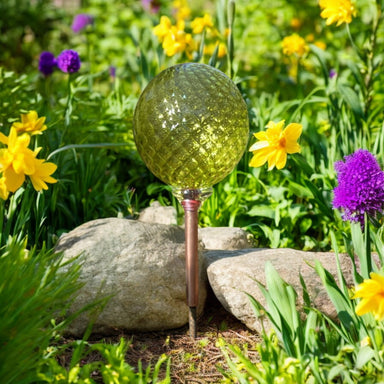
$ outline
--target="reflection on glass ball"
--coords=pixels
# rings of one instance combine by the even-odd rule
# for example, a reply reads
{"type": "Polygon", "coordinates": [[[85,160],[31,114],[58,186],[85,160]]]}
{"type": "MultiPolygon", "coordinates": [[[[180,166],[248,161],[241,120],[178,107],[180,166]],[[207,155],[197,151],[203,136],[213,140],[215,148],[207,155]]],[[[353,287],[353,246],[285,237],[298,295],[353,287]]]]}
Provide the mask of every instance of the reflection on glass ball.
{"type": "Polygon", "coordinates": [[[168,68],[155,77],[146,87],[140,97],[135,110],[133,128],[136,145],[140,155],[151,172],[162,181],[177,188],[192,189],[209,187],[217,183],[231,172],[243,155],[248,141],[249,127],[247,107],[238,89],[231,79],[219,70],[205,64],[185,63],[168,68]]]}

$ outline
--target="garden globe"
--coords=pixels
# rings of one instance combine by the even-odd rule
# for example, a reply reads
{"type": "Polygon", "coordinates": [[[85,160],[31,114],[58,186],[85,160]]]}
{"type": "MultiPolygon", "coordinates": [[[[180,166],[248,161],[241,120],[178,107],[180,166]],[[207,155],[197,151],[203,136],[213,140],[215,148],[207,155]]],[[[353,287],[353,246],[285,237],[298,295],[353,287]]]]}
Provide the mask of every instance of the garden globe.
{"type": "Polygon", "coordinates": [[[173,66],[163,71],[150,82],[142,93],[135,109],[133,129],[136,145],[141,157],[151,172],[162,181],[178,189],[203,189],[214,185],[230,173],[238,163],[245,150],[249,135],[249,128],[247,108],[241,94],[232,80],[219,70],[204,64],[186,63],[173,66]]]}
{"type": "Polygon", "coordinates": [[[237,164],[245,151],[249,135],[249,127],[247,106],[234,82],[218,69],[204,64],[192,63],[185,63],[170,67],[152,79],[142,93],[135,109],[133,127],[134,136],[138,152],[149,169],[154,175],[165,183],[171,185],[175,194],[183,206],[185,215],[186,269],[187,299],[190,310],[190,333],[196,338],[196,310],[198,299],[198,223],[197,214],[201,201],[210,194],[211,187],[229,174],[237,164]]]}

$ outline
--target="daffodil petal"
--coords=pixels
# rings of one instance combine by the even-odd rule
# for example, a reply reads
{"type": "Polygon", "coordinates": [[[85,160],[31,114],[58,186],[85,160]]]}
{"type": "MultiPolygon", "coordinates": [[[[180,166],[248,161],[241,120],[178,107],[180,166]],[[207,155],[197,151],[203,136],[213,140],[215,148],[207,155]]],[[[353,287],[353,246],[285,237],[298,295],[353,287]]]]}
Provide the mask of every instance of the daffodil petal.
{"type": "Polygon", "coordinates": [[[290,123],[284,130],[284,134],[287,140],[297,141],[297,140],[300,136],[302,133],[302,125],[297,123],[290,123]]]}
{"type": "Polygon", "coordinates": [[[286,165],[287,159],[287,155],[285,151],[277,151],[276,156],[276,168],[280,170],[281,169],[286,165]]]}
{"type": "Polygon", "coordinates": [[[17,174],[11,167],[4,171],[5,183],[7,187],[7,188],[10,192],[14,192],[19,189],[24,182],[25,178],[25,176],[23,173],[19,174],[17,174]]]}
{"type": "Polygon", "coordinates": [[[0,197],[1,199],[6,200],[7,199],[9,195],[9,191],[6,185],[6,181],[5,177],[1,177],[3,178],[0,178],[0,197]]]}
{"type": "Polygon", "coordinates": [[[0,142],[7,145],[8,143],[8,137],[6,136],[1,132],[0,133],[0,142]]]}
{"type": "Polygon", "coordinates": [[[264,148],[254,152],[253,158],[251,160],[249,165],[252,167],[259,167],[265,164],[268,158],[269,152],[268,148],[264,148]]]}
{"type": "Polygon", "coordinates": [[[261,131],[254,134],[254,136],[259,140],[263,141],[267,141],[268,138],[266,133],[265,131],[261,131]]]}
{"type": "Polygon", "coordinates": [[[383,287],[384,287],[384,276],[381,275],[377,273],[373,272],[370,273],[370,278],[375,281],[383,287]]]}
{"type": "Polygon", "coordinates": [[[375,301],[370,299],[362,299],[357,305],[355,309],[356,314],[360,316],[361,316],[367,313],[372,312],[376,309],[375,301]]]}
{"type": "Polygon", "coordinates": [[[268,141],[260,141],[255,143],[250,147],[249,151],[256,151],[261,149],[264,148],[268,147],[269,145],[268,141]]]}
{"type": "Polygon", "coordinates": [[[375,316],[377,320],[383,320],[384,318],[384,300],[381,300],[378,304],[378,306],[375,312],[375,316]]]}
{"type": "Polygon", "coordinates": [[[49,189],[46,183],[55,183],[58,181],[52,177],[51,178],[51,174],[55,172],[57,168],[57,165],[53,163],[47,162],[41,159],[35,159],[35,172],[29,175],[33,186],[36,191],[39,191],[43,189],[45,190],[49,189]]]}
{"type": "Polygon", "coordinates": [[[277,128],[278,129],[282,130],[283,126],[284,128],[285,120],[281,120],[280,122],[276,123],[273,121],[269,121],[267,125],[266,124],[266,128],[271,129],[277,128]]]}
{"type": "Polygon", "coordinates": [[[290,154],[297,153],[301,151],[301,146],[295,141],[288,141],[287,139],[286,143],[286,147],[285,148],[287,153],[290,154]]]}

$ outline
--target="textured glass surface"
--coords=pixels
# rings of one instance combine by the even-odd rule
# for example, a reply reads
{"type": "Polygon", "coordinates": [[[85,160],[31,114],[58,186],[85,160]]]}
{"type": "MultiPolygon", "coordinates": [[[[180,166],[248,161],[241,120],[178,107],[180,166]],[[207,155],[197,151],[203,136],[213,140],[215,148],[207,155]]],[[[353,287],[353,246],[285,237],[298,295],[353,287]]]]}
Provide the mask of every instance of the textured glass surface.
{"type": "Polygon", "coordinates": [[[230,173],[241,158],[247,145],[249,130],[248,115],[246,105],[235,84],[222,72],[206,64],[186,63],[168,68],[155,77],[147,86],[139,98],[134,115],[134,135],[137,148],[142,158],[152,173],[166,183],[175,187],[189,189],[209,187],[217,183],[230,173]]]}

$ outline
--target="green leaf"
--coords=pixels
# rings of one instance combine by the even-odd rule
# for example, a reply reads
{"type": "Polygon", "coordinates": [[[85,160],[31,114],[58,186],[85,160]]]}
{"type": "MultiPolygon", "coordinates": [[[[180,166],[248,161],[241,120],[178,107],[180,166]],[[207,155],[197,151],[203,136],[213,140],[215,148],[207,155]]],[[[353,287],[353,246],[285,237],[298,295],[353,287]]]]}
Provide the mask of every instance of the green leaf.
{"type": "Polygon", "coordinates": [[[332,380],[338,378],[341,374],[343,377],[342,373],[349,369],[344,365],[339,364],[334,366],[330,369],[328,376],[328,380],[331,380],[328,382],[332,382],[332,380]]]}
{"type": "Polygon", "coordinates": [[[364,112],[359,98],[357,94],[353,89],[346,85],[342,84],[338,84],[337,87],[345,102],[349,105],[355,116],[361,119],[364,117],[364,112]]]}
{"type": "Polygon", "coordinates": [[[367,364],[375,355],[375,352],[371,347],[367,346],[360,348],[356,358],[355,368],[358,369],[362,369],[366,363],[367,364]]]}
{"type": "Polygon", "coordinates": [[[311,300],[308,291],[307,286],[303,277],[301,273],[299,273],[300,282],[302,287],[302,292],[304,305],[307,307],[310,307],[311,305],[311,300]]]}
{"type": "Polygon", "coordinates": [[[292,181],[289,181],[289,183],[288,188],[289,192],[298,197],[303,198],[312,198],[314,197],[310,189],[307,187],[292,181]]]}
{"type": "Polygon", "coordinates": [[[265,217],[272,219],[276,218],[275,217],[275,209],[269,205],[255,205],[255,206],[251,208],[251,210],[246,213],[250,216],[254,216],[265,217]]]}
{"type": "Polygon", "coordinates": [[[333,211],[329,205],[329,203],[325,200],[323,195],[321,191],[309,180],[304,180],[304,183],[306,186],[312,193],[314,197],[313,202],[318,205],[322,213],[332,219],[334,218],[334,214],[333,211]]]}
{"type": "Polygon", "coordinates": [[[298,329],[300,321],[296,306],[297,293],[296,292],[291,285],[287,284],[280,276],[273,266],[271,262],[267,262],[265,267],[266,283],[268,290],[268,311],[274,306],[275,317],[277,313],[279,318],[275,318],[275,322],[280,323],[280,332],[282,332],[284,342],[290,350],[290,354],[294,356],[293,348],[295,336],[298,329]]]}
{"type": "Polygon", "coordinates": [[[366,223],[364,233],[362,232],[360,223],[356,222],[357,223],[351,223],[351,236],[355,254],[357,255],[360,263],[360,274],[364,279],[368,279],[371,271],[373,270],[373,266],[372,261],[370,250],[370,243],[369,226],[368,222],[366,223]]]}
{"type": "Polygon", "coordinates": [[[331,273],[325,269],[317,259],[316,261],[315,268],[327,292],[330,299],[334,305],[338,315],[339,319],[344,327],[348,330],[352,330],[354,322],[355,315],[353,309],[352,304],[350,300],[340,289],[331,273]]]}
{"type": "Polygon", "coordinates": [[[329,78],[329,73],[328,68],[326,62],[325,51],[322,49],[313,44],[309,44],[310,48],[319,61],[322,71],[324,79],[326,84],[328,84],[329,78]]]}

